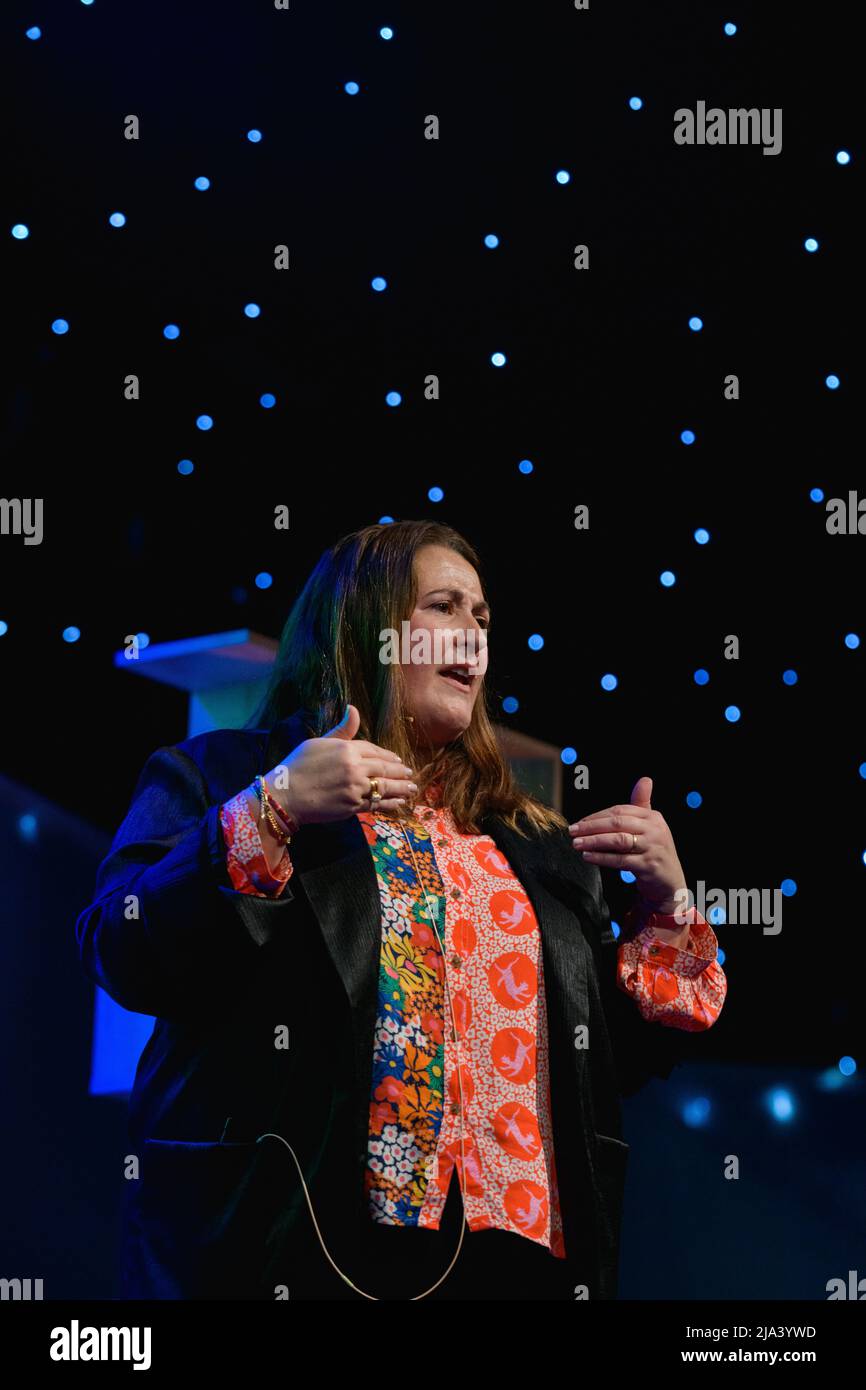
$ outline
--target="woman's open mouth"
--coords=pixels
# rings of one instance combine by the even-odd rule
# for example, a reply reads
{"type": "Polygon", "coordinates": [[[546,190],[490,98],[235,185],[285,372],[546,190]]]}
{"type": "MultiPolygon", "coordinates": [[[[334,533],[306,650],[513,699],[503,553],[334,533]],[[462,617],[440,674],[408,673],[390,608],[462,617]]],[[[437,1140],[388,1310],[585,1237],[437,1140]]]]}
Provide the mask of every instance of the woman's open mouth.
{"type": "Polygon", "coordinates": [[[460,667],[453,667],[444,669],[438,673],[441,677],[457,688],[466,693],[470,693],[472,689],[476,677],[460,667]]]}

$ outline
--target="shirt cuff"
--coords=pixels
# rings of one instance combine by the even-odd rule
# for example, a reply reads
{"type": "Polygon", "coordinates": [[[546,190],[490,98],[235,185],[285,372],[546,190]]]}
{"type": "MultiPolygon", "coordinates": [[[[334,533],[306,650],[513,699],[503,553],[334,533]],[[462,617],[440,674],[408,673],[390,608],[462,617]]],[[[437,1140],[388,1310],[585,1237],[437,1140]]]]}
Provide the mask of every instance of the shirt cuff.
{"type": "MultiPolygon", "coordinates": [[[[726,996],[727,980],[717,960],[718,942],[713,929],[699,911],[692,906],[685,915],[690,934],[684,949],[663,943],[655,936],[652,915],[629,939],[623,940],[618,949],[617,985],[634,999],[644,1019],[691,1031],[706,1029],[717,1020],[726,996]]],[[[632,927],[639,926],[640,918],[636,908],[626,913],[626,922],[632,927]]]]}
{"type": "Polygon", "coordinates": [[[235,891],[265,897],[274,897],[280,894],[294,870],[288,851],[284,849],[280,862],[274,871],[269,867],[257,824],[250,811],[247,799],[247,788],[220,806],[220,820],[226,847],[226,866],[235,891]]]}

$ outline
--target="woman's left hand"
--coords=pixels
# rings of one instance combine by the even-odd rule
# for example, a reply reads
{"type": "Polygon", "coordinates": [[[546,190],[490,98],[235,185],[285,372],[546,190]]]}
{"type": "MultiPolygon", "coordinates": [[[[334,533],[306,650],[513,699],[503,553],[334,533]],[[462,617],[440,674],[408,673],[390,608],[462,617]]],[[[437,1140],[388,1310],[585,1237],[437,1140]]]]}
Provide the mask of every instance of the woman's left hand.
{"type": "Polygon", "coordinates": [[[589,815],[569,826],[573,844],[588,862],[619,869],[626,869],[634,873],[643,900],[652,911],[669,914],[686,909],[687,901],[682,891],[677,899],[677,891],[686,889],[686,882],[670,830],[661,813],[651,808],[652,779],[644,775],[633,786],[629,805],[617,805],[589,815]],[[635,850],[633,835],[638,836],[635,850]]]}

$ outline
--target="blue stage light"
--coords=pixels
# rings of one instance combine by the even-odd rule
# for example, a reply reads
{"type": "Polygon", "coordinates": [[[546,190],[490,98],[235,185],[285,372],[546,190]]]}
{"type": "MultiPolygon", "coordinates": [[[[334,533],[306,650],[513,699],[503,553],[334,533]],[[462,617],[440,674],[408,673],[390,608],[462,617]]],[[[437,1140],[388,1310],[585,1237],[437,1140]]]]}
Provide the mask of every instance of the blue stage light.
{"type": "Polygon", "coordinates": [[[385,399],[388,406],[395,407],[401,405],[402,397],[400,393],[396,391],[389,391],[386,395],[385,399]]]}
{"type": "Polygon", "coordinates": [[[206,414],[203,414],[196,418],[196,425],[199,430],[206,431],[210,430],[212,427],[214,422],[212,417],[206,414]]]}
{"type": "Polygon", "coordinates": [[[717,953],[716,958],[719,965],[723,967],[726,957],[726,953],[721,947],[717,947],[717,953]]]}
{"type": "Polygon", "coordinates": [[[683,444],[690,445],[694,443],[696,438],[695,432],[689,429],[686,429],[681,432],[680,437],[683,444]]]}
{"type": "Polygon", "coordinates": [[[603,689],[607,691],[614,690],[618,684],[618,678],[609,672],[602,677],[600,683],[603,689]]]}
{"type": "Polygon", "coordinates": [[[523,474],[529,474],[534,471],[534,466],[531,460],[527,459],[524,459],[519,462],[518,467],[519,471],[523,474]]]}
{"type": "Polygon", "coordinates": [[[428,491],[428,499],[433,502],[441,502],[444,498],[444,492],[441,487],[434,485],[428,491]]]}
{"type": "Polygon", "coordinates": [[[244,306],[244,314],[249,318],[254,319],[260,316],[261,310],[259,305],[254,303],[249,303],[244,306]]]}
{"type": "Polygon", "coordinates": [[[21,240],[26,239],[29,235],[29,228],[24,224],[16,224],[11,228],[11,233],[14,239],[21,240]]]}
{"type": "Polygon", "coordinates": [[[166,339],[171,340],[176,340],[180,335],[180,327],[175,324],[167,324],[163,329],[163,334],[166,339]]]}
{"type": "Polygon", "coordinates": [[[394,521],[394,517],[389,515],[382,515],[378,520],[378,524],[392,524],[394,521]]]}
{"type": "Polygon", "coordinates": [[[125,225],[126,221],[126,216],[121,212],[113,212],[108,219],[111,226],[119,228],[125,225]]]}
{"type": "Polygon", "coordinates": [[[727,920],[725,908],[716,905],[707,910],[706,917],[708,922],[714,927],[724,924],[727,920]]]}
{"type": "Polygon", "coordinates": [[[725,717],[727,721],[733,723],[738,722],[741,716],[740,708],[732,704],[725,709],[725,717]]]}
{"type": "Polygon", "coordinates": [[[64,641],[68,643],[74,643],[78,641],[81,635],[80,629],[75,626],[69,626],[63,630],[62,636],[64,641]]]}
{"type": "Polygon", "coordinates": [[[824,493],[822,489],[816,487],[811,489],[810,494],[810,498],[813,502],[818,503],[822,502],[824,499],[824,493]]]}
{"type": "Polygon", "coordinates": [[[825,384],[828,389],[834,390],[838,388],[840,384],[840,378],[834,374],[830,374],[825,379],[825,384]]]}
{"type": "Polygon", "coordinates": [[[519,703],[515,696],[505,696],[502,701],[502,708],[504,712],[510,714],[516,712],[519,707],[519,703]]]}
{"type": "Polygon", "coordinates": [[[69,329],[69,324],[67,320],[59,318],[52,322],[51,329],[57,335],[62,335],[67,333],[69,329]]]}
{"type": "Polygon", "coordinates": [[[795,1104],[791,1093],[783,1088],[776,1088],[767,1095],[766,1104],[773,1118],[781,1122],[785,1122],[792,1118],[795,1112],[795,1104]]]}
{"type": "Polygon", "coordinates": [[[263,137],[261,130],[254,128],[247,131],[247,139],[252,143],[260,143],[263,137]]]}
{"type": "Polygon", "coordinates": [[[701,331],[703,327],[703,322],[701,318],[697,316],[693,316],[689,319],[688,324],[690,329],[695,332],[701,331]]]}
{"type": "Polygon", "coordinates": [[[704,686],[708,684],[710,679],[709,673],[703,668],[699,668],[695,670],[693,678],[696,684],[700,686],[704,686]]]}
{"type": "Polygon", "coordinates": [[[491,363],[497,367],[501,367],[505,365],[506,361],[506,356],[501,352],[494,352],[491,356],[491,363]]]}
{"type": "Polygon", "coordinates": [[[610,924],[612,933],[615,939],[618,939],[621,933],[621,929],[619,923],[611,919],[610,924]]]}
{"type": "Polygon", "coordinates": [[[258,589],[265,590],[271,587],[273,582],[273,578],[271,574],[267,572],[260,572],[255,577],[255,584],[258,589]]]}
{"type": "Polygon", "coordinates": [[[487,234],[484,238],[484,245],[489,248],[493,249],[499,246],[499,237],[494,234],[487,234]]]}
{"type": "Polygon", "coordinates": [[[798,680],[797,672],[792,669],[788,669],[783,672],[782,679],[785,684],[789,686],[792,686],[796,684],[798,680]]]}
{"type": "Polygon", "coordinates": [[[848,1076],[853,1075],[857,1069],[856,1061],[853,1057],[846,1055],[841,1058],[838,1063],[839,1070],[843,1075],[848,1076]]]}
{"type": "Polygon", "coordinates": [[[194,181],[195,188],[200,191],[204,191],[210,188],[210,179],[204,176],[199,176],[194,181]]]}
{"type": "Polygon", "coordinates": [[[860,644],[860,637],[855,633],[850,633],[845,636],[844,640],[846,648],[853,650],[857,649],[860,644]]]}
{"type": "Polygon", "coordinates": [[[20,838],[28,843],[34,842],[38,836],[38,824],[37,817],[31,813],[24,813],[18,819],[17,824],[17,828],[20,838]]]}
{"type": "Polygon", "coordinates": [[[41,37],[42,32],[40,26],[32,26],[25,31],[26,36],[29,40],[36,41],[41,37]]]}
{"type": "Polygon", "coordinates": [[[641,98],[633,95],[629,100],[629,108],[635,111],[642,109],[643,103],[641,98]]]}
{"type": "Polygon", "coordinates": [[[797,884],[795,880],[786,877],[780,884],[780,890],[785,897],[791,897],[795,895],[797,891],[797,884]]]}
{"type": "Polygon", "coordinates": [[[737,24],[728,21],[724,26],[724,33],[728,36],[733,36],[737,31],[737,24]]]}
{"type": "Polygon", "coordinates": [[[377,292],[383,292],[387,287],[387,282],[382,276],[376,276],[371,282],[372,289],[377,292]]]}
{"type": "Polygon", "coordinates": [[[350,95],[356,95],[360,90],[359,84],[354,81],[349,81],[344,84],[344,91],[350,95]]]}
{"type": "Polygon", "coordinates": [[[559,170],[556,174],[556,181],[561,185],[569,184],[571,176],[569,172],[565,170],[559,170]]]}
{"type": "Polygon", "coordinates": [[[819,243],[815,238],[809,237],[804,242],[804,246],[807,252],[813,253],[818,249],[819,243]]]}
{"type": "Polygon", "coordinates": [[[392,39],[394,36],[394,31],[389,25],[381,28],[379,32],[382,39],[387,41],[392,39]]]}
{"type": "Polygon", "coordinates": [[[701,527],[696,529],[694,533],[694,539],[699,545],[703,545],[707,544],[710,538],[710,534],[706,528],[701,527]]]}
{"type": "Polygon", "coordinates": [[[690,791],[686,797],[686,803],[691,808],[699,808],[702,803],[702,795],[697,791],[690,791]]]}
{"type": "Polygon", "coordinates": [[[663,587],[671,587],[675,584],[676,580],[674,573],[671,571],[667,570],[660,573],[660,582],[663,587]]]}
{"type": "Polygon", "coordinates": [[[636,881],[636,876],[631,870],[620,870],[620,876],[621,880],[626,883],[632,883],[636,881]]]}
{"type": "Polygon", "coordinates": [[[274,407],[276,403],[276,396],[272,393],[266,392],[261,395],[259,402],[262,407],[266,409],[270,409],[274,407]]]}
{"type": "Polygon", "coordinates": [[[837,163],[843,166],[849,164],[851,157],[849,151],[841,150],[837,152],[835,157],[837,163]]]}
{"type": "Polygon", "coordinates": [[[566,765],[573,765],[577,760],[577,753],[575,749],[569,746],[562,749],[560,755],[561,761],[566,765]]]}
{"type": "Polygon", "coordinates": [[[194,465],[192,461],[188,459],[181,459],[177,465],[177,471],[182,475],[186,476],[190,474],[194,471],[194,465]]]}
{"type": "Polygon", "coordinates": [[[5,620],[0,620],[0,637],[6,634],[8,630],[8,625],[5,620]]]}
{"type": "Polygon", "coordinates": [[[530,649],[534,651],[539,650],[544,646],[544,638],[539,634],[532,634],[528,639],[528,645],[530,649]]]}
{"type": "Polygon", "coordinates": [[[696,1097],[682,1104],[681,1117],[684,1123],[689,1127],[697,1128],[706,1124],[709,1118],[711,1109],[710,1101],[705,1097],[696,1097]]]}

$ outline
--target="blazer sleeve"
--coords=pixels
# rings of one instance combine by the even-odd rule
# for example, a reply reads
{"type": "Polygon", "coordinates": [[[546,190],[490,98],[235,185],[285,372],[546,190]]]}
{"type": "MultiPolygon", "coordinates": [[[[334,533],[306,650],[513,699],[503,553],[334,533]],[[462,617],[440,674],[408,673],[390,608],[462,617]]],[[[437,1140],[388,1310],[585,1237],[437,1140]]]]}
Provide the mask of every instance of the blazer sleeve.
{"type": "Polygon", "coordinates": [[[278,898],[251,897],[234,889],[228,872],[219,803],[211,804],[205,779],[194,761],[176,747],[161,747],[149,757],[139,777],[129,809],[97,874],[94,900],[78,917],[75,930],[81,963],[87,975],[123,1007],[136,1012],[177,1019],[194,1016],[219,1001],[225,1003],[259,959],[259,950],[290,912],[294,894],[287,884],[278,898]]]}

